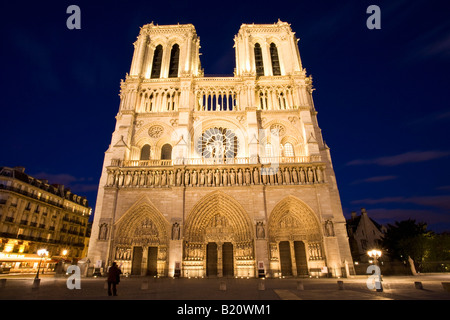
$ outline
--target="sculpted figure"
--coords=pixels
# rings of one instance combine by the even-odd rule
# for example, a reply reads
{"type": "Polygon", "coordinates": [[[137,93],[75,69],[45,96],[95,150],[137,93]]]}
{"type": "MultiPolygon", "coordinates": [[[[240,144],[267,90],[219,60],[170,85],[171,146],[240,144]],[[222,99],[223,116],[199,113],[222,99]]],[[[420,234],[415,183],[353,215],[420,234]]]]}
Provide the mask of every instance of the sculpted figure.
{"type": "Polygon", "coordinates": [[[207,175],[207,180],[208,186],[211,186],[212,184],[212,174],[211,170],[208,170],[207,175]]]}
{"type": "Polygon", "coordinates": [[[156,171],[155,178],[155,186],[159,186],[160,184],[160,175],[159,171],[156,171]]]}
{"type": "Polygon", "coordinates": [[[238,174],[238,181],[239,185],[242,185],[243,181],[243,178],[242,169],[239,169],[238,174]]]}
{"type": "Polygon", "coordinates": [[[251,182],[251,176],[249,171],[247,167],[245,174],[245,181],[248,186],[251,182]]]}
{"type": "Polygon", "coordinates": [[[197,185],[197,178],[198,174],[196,170],[195,169],[192,173],[192,185],[195,186],[197,185]]]}
{"type": "Polygon", "coordinates": [[[223,168],[222,177],[222,182],[224,186],[228,185],[228,174],[226,170],[224,169],[223,168]]]}
{"type": "Polygon", "coordinates": [[[215,185],[218,186],[220,185],[220,173],[218,169],[217,169],[215,173],[215,185]]]}
{"type": "Polygon", "coordinates": [[[232,169],[231,168],[230,177],[230,181],[231,185],[234,185],[235,183],[235,177],[236,179],[235,175],[236,175],[234,170],[232,169]]]}
{"type": "Polygon", "coordinates": [[[255,167],[253,171],[253,180],[254,184],[259,184],[259,172],[258,168],[255,167]]]}
{"type": "Polygon", "coordinates": [[[205,183],[205,174],[203,168],[200,173],[200,181],[199,183],[202,187],[205,183]]]}
{"type": "Polygon", "coordinates": [[[174,185],[174,175],[173,171],[170,171],[169,174],[169,185],[172,186],[174,185]]]}
{"type": "Polygon", "coordinates": [[[314,181],[314,175],[310,167],[308,170],[308,179],[309,183],[313,183],[314,181]]]}
{"type": "Polygon", "coordinates": [[[185,171],[184,180],[185,178],[184,183],[184,185],[187,186],[189,185],[190,179],[190,175],[188,170],[185,171]]]}
{"type": "Polygon", "coordinates": [[[277,181],[279,185],[283,184],[283,179],[281,169],[279,166],[277,169],[276,176],[277,174],[277,181]]]}
{"type": "Polygon", "coordinates": [[[295,168],[294,167],[292,171],[292,175],[293,183],[296,184],[297,184],[298,180],[298,177],[297,172],[295,168]]]}
{"type": "Polygon", "coordinates": [[[164,170],[161,177],[161,185],[164,186],[166,185],[167,178],[166,173],[166,171],[164,170]]]}
{"type": "Polygon", "coordinates": [[[300,181],[301,183],[305,183],[305,173],[303,169],[300,169],[300,181]]]}
{"type": "Polygon", "coordinates": [[[285,168],[284,172],[284,176],[285,184],[290,184],[290,174],[287,168],[285,168]]]}

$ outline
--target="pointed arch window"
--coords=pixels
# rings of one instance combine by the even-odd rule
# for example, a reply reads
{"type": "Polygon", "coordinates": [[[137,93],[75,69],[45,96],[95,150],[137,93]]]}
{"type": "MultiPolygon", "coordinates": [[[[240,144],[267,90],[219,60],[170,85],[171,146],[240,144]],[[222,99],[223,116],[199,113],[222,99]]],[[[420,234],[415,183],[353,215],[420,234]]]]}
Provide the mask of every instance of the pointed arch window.
{"type": "Polygon", "coordinates": [[[160,78],[161,68],[163,52],[163,48],[162,45],[158,45],[155,49],[153,59],[152,67],[151,78],[160,78]]]}
{"type": "Polygon", "coordinates": [[[286,157],[294,157],[294,150],[292,144],[288,142],[289,143],[285,143],[283,149],[283,155],[286,157]]]}
{"type": "Polygon", "coordinates": [[[170,61],[169,68],[169,78],[179,77],[178,76],[179,56],[180,51],[179,46],[178,44],[174,44],[171,51],[170,61]]]}
{"type": "Polygon", "coordinates": [[[169,144],[164,144],[161,149],[161,160],[171,160],[172,158],[172,146],[169,144]]]}
{"type": "Polygon", "coordinates": [[[277,47],[274,43],[271,43],[270,46],[270,53],[272,65],[272,72],[274,76],[282,75],[281,74],[278,52],[277,47]]]}
{"type": "Polygon", "coordinates": [[[256,74],[258,76],[264,76],[264,69],[262,53],[261,47],[259,43],[256,43],[254,47],[255,64],[256,74]]]}
{"type": "Polygon", "coordinates": [[[140,156],[140,160],[150,160],[150,145],[147,144],[143,146],[141,150],[140,156]]]}
{"type": "Polygon", "coordinates": [[[265,146],[265,153],[266,157],[271,157],[275,156],[273,155],[273,151],[272,144],[271,143],[267,143],[265,146]]]}

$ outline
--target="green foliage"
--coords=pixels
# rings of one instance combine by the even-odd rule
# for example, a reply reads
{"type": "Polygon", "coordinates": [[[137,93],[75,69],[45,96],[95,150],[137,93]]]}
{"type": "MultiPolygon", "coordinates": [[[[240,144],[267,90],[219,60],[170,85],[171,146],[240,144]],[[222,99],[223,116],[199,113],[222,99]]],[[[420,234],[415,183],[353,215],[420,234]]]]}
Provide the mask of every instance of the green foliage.
{"type": "Polygon", "coordinates": [[[391,258],[407,262],[409,256],[414,260],[417,271],[427,272],[446,271],[450,270],[450,233],[436,234],[428,230],[426,223],[416,223],[416,220],[409,219],[400,222],[396,221],[393,226],[389,224],[383,238],[382,245],[385,250],[391,258]]]}

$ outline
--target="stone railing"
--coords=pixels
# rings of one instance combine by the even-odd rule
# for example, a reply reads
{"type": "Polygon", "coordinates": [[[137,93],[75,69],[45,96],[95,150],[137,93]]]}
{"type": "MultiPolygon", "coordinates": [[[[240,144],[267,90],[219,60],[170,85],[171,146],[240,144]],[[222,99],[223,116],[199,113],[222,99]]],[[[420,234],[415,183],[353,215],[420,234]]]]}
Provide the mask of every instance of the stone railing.
{"type": "Polygon", "coordinates": [[[320,184],[325,182],[324,176],[325,165],[318,162],[316,163],[286,163],[274,165],[272,164],[225,164],[218,167],[215,165],[185,165],[178,167],[139,167],[111,166],[106,169],[108,174],[106,187],[132,188],[177,187],[183,186],[186,187],[225,187],[259,185],[295,185],[320,184]]]}
{"type": "Polygon", "coordinates": [[[321,160],[320,155],[312,155],[310,156],[277,157],[258,157],[226,158],[183,158],[171,160],[126,160],[112,159],[111,166],[124,167],[164,167],[173,166],[196,165],[222,165],[245,164],[269,164],[273,165],[277,164],[296,163],[307,163],[320,162],[321,160]]]}

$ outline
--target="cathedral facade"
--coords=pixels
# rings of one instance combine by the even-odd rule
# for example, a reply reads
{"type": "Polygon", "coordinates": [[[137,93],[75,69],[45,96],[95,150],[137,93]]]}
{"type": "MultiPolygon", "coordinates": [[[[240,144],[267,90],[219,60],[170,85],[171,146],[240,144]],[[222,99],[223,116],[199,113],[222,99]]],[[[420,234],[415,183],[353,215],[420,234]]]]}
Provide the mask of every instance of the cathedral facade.
{"type": "Polygon", "coordinates": [[[329,151],[322,138],[312,97],[312,79],[302,66],[296,37],[288,23],[279,21],[274,24],[243,24],[235,37],[236,66],[233,77],[205,77],[200,62],[200,42],[193,25],[144,25],[135,43],[130,71],[121,82],[119,111],[110,146],[106,152],[100,182],[88,257],[92,264],[105,269],[115,260],[121,266],[122,272],[137,275],[197,277],[222,277],[343,276],[354,273],[343,213],[329,151]]]}

